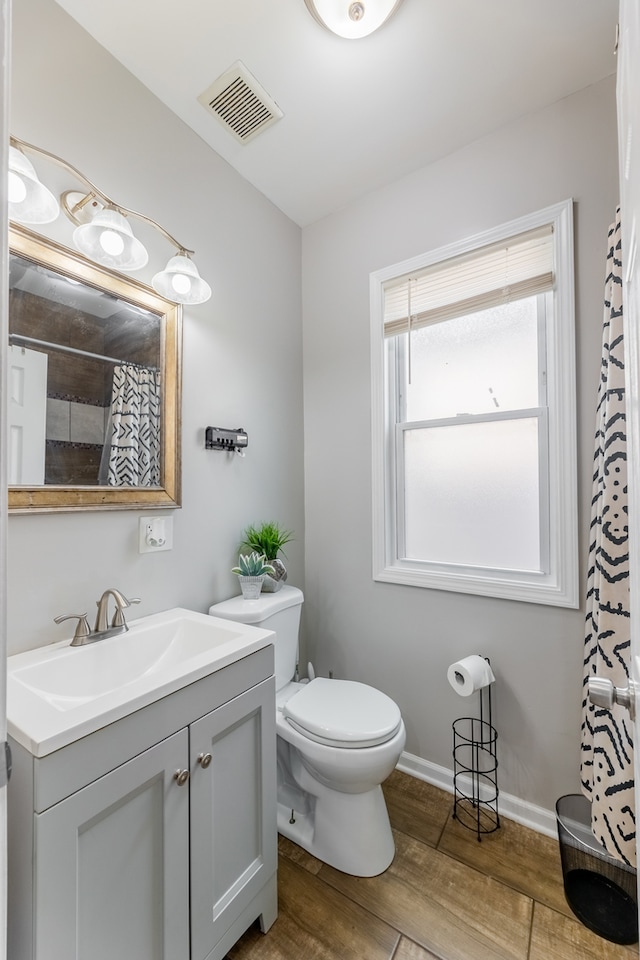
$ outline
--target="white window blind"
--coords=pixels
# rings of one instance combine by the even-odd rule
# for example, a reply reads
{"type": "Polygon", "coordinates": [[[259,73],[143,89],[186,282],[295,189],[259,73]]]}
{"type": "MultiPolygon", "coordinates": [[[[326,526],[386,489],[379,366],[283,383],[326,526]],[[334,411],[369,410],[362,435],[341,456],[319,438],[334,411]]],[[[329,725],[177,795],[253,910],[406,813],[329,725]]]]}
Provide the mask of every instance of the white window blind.
{"type": "Polygon", "coordinates": [[[472,252],[427,267],[417,272],[388,281],[384,286],[384,337],[395,336],[413,328],[422,327],[551,290],[554,283],[554,257],[553,224],[546,224],[503,241],[480,248],[472,252]]]}

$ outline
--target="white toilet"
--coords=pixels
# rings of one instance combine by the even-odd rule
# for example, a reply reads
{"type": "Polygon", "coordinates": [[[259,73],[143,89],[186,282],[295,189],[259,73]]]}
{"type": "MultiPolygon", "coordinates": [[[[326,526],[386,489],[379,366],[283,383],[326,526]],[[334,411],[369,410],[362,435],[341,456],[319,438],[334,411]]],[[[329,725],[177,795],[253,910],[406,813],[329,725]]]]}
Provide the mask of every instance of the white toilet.
{"type": "Polygon", "coordinates": [[[263,594],[253,602],[238,597],[210,606],[209,614],[275,631],[275,644],[278,771],[278,831],[332,867],[356,876],[374,876],[384,871],[393,860],[395,849],[381,784],[394,769],[405,744],[406,734],[399,708],[387,695],[367,685],[351,681],[317,678],[305,683],[294,682],[298,648],[298,632],[303,595],[299,589],[285,585],[276,593],[263,594]]]}

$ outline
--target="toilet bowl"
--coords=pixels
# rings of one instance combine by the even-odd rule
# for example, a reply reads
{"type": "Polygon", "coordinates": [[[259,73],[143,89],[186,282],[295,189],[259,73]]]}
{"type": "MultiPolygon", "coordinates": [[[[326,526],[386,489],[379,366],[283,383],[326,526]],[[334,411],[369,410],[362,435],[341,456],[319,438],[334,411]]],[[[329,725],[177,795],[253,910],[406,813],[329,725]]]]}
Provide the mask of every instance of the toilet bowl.
{"type": "Polygon", "coordinates": [[[275,594],[264,594],[255,602],[236,597],[210,607],[210,615],[262,626],[275,631],[277,760],[278,766],[278,831],[330,866],[356,876],[373,876],[382,872],[392,863],[395,848],[381,785],[397,764],[407,736],[398,705],[381,691],[362,683],[317,677],[309,682],[294,682],[302,591],[286,585],[275,594]]]}

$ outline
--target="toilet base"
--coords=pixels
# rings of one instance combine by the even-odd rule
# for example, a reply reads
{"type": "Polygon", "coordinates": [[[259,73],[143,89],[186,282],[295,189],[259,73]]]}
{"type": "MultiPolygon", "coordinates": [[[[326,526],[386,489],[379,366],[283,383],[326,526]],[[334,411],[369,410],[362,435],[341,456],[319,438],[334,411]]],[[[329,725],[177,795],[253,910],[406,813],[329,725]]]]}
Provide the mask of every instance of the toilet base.
{"type": "Polygon", "coordinates": [[[292,824],[292,810],[278,802],[277,825],[280,833],[325,863],[343,872],[354,876],[369,877],[383,873],[390,865],[395,855],[395,846],[385,802],[381,787],[377,787],[364,793],[350,794],[323,789],[321,797],[312,798],[311,812],[300,814],[294,811],[292,824]]]}

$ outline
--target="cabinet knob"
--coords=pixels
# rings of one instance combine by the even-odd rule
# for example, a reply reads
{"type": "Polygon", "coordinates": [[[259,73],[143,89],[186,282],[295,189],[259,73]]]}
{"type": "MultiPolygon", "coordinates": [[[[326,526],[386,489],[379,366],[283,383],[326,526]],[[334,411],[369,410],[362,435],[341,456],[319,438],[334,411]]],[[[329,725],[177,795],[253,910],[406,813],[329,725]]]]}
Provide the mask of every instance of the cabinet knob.
{"type": "Polygon", "coordinates": [[[206,769],[210,764],[212,760],[212,756],[211,753],[202,753],[198,755],[197,761],[201,766],[201,767],[206,769]]]}
{"type": "Polygon", "coordinates": [[[188,781],[189,777],[189,771],[185,769],[181,770],[177,770],[174,774],[174,779],[180,787],[188,781]]]}

